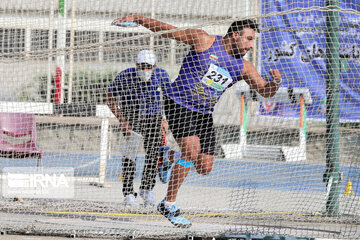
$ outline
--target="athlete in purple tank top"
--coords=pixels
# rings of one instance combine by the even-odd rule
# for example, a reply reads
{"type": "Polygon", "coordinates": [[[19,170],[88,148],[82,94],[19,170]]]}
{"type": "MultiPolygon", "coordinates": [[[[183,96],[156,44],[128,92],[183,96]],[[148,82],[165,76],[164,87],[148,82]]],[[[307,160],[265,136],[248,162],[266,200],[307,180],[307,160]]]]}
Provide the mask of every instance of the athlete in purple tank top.
{"type": "MultiPolygon", "coordinates": [[[[163,32],[162,37],[173,39],[180,41],[191,46],[191,50],[184,60],[178,77],[165,92],[165,112],[171,130],[181,149],[182,157],[174,165],[166,196],[157,208],[174,226],[186,228],[191,226],[190,221],[184,217],[175,203],[178,191],[193,165],[198,173],[204,175],[209,174],[212,170],[214,159],[215,137],[212,115],[214,106],[222,94],[237,81],[244,80],[253,89],[266,98],[271,97],[277,92],[281,82],[281,75],[278,69],[273,69],[269,73],[273,80],[267,81],[261,77],[254,66],[249,62],[243,59],[244,55],[253,48],[255,36],[258,27],[255,21],[247,19],[233,22],[224,37],[211,35],[200,29],[186,29],[176,31],[177,27],[149,18],[137,15],[132,15],[121,18],[115,19],[113,23],[130,22],[135,22],[154,32],[163,32]]],[[[162,165],[158,170],[162,172],[162,165]]]]}
{"type": "Polygon", "coordinates": [[[196,112],[208,113],[212,113],[216,103],[227,88],[231,87],[236,82],[243,79],[240,78],[243,68],[243,61],[242,57],[237,59],[228,54],[223,47],[221,41],[221,37],[217,36],[213,45],[208,49],[202,52],[190,51],[185,58],[182,65],[178,77],[171,86],[172,87],[165,90],[165,95],[171,98],[178,104],[196,112]]]}

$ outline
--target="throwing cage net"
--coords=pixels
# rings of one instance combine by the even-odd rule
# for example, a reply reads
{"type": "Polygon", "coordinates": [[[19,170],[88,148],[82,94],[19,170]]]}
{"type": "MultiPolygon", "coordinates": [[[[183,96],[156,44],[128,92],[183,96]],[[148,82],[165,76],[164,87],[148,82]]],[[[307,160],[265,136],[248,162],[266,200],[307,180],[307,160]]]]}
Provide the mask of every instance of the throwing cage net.
{"type": "Polygon", "coordinates": [[[347,239],[359,239],[360,207],[360,175],[359,136],[360,130],[359,41],[360,5],[356,0],[309,1],[305,0],[209,1],[141,1],[90,1],[76,0],[8,1],[0,1],[0,164],[1,168],[0,229],[2,233],[113,238],[137,238],[170,239],[191,238],[246,239],[272,237],[347,239]],[[172,175],[159,176],[159,169],[166,160],[159,149],[165,145],[171,160],[172,175]],[[168,204],[174,201],[176,192],[176,205],[182,210],[164,217],[158,205],[166,197],[168,204]],[[235,22],[243,22],[243,26],[227,35],[229,27],[235,22]],[[170,129],[165,136],[161,124],[165,115],[170,129]],[[153,50],[155,58],[149,55],[138,57],[141,50],[153,50]],[[192,224],[185,226],[176,222],[180,215],[192,224]],[[121,18],[130,15],[139,17],[124,22],[121,18]],[[125,118],[130,127],[124,129],[124,122],[119,116],[125,118]],[[258,29],[253,28],[247,19],[258,24],[258,29]],[[150,78],[143,77],[146,71],[153,71],[150,78]],[[282,74],[276,78],[275,68],[282,74]]]}

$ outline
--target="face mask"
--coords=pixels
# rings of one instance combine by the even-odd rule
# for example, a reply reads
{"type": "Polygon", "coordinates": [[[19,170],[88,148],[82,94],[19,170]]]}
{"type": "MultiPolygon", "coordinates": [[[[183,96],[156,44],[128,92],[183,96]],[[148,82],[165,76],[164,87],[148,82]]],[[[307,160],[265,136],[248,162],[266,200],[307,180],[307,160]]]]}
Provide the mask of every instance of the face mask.
{"type": "Polygon", "coordinates": [[[139,79],[140,77],[141,81],[145,81],[146,82],[150,81],[153,71],[149,70],[151,71],[146,71],[140,70],[137,72],[139,79]]]}

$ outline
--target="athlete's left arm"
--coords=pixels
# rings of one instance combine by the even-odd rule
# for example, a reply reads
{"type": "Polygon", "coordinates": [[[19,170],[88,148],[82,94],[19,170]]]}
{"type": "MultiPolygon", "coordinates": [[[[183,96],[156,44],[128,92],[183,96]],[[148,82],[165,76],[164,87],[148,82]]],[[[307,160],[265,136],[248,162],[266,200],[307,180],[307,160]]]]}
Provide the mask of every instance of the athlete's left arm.
{"type": "Polygon", "coordinates": [[[279,87],[281,83],[281,74],[279,70],[277,69],[273,69],[269,71],[270,76],[272,77],[273,81],[269,82],[262,78],[253,65],[249,62],[245,60],[244,61],[244,67],[242,75],[242,78],[248,83],[251,88],[255,90],[261,95],[266,98],[268,98],[274,96],[279,88],[279,87]]]}

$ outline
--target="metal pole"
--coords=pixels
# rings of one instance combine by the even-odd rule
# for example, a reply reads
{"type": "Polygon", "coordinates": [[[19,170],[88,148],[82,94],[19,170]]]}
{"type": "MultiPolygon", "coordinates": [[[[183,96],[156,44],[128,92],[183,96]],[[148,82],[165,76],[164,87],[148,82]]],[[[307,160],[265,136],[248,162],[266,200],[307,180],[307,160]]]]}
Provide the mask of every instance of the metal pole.
{"type": "Polygon", "coordinates": [[[26,56],[25,54],[26,59],[29,59],[30,54],[29,53],[31,50],[31,30],[30,28],[26,28],[25,31],[25,52],[26,56]]]}
{"type": "Polygon", "coordinates": [[[244,95],[241,95],[240,102],[240,152],[241,150],[240,158],[243,158],[246,152],[247,136],[247,110],[246,106],[245,97],[244,95]]]}
{"type": "MultiPolygon", "coordinates": [[[[53,47],[53,33],[54,15],[54,1],[50,1],[50,7],[49,26],[49,36],[48,41],[49,49],[50,51],[53,47]]],[[[47,83],[47,103],[50,103],[51,101],[51,83],[52,75],[51,77],[52,69],[52,53],[53,52],[49,51],[48,60],[48,64],[47,83]]]]}
{"type": "Polygon", "coordinates": [[[103,118],[101,124],[101,133],[100,150],[100,154],[99,173],[99,186],[100,186],[104,187],[106,175],[106,170],[108,151],[108,146],[109,140],[108,142],[109,132],[109,119],[105,118],[103,118]]]}
{"type": "Polygon", "coordinates": [[[72,102],[72,90],[73,84],[74,66],[74,54],[73,52],[75,36],[76,20],[76,0],[73,0],[72,10],[71,25],[71,30],[70,49],[71,47],[70,54],[69,74],[68,97],[68,103],[71,104],[72,102]]]}
{"type": "Polygon", "coordinates": [[[300,121],[299,144],[299,148],[301,153],[304,153],[305,159],[303,160],[306,160],[306,141],[307,129],[306,131],[307,125],[307,114],[306,107],[305,105],[303,96],[300,96],[300,121]]]}
{"type": "Polygon", "coordinates": [[[339,163],[340,159],[339,137],[340,133],[339,128],[339,78],[340,74],[339,61],[339,12],[337,11],[339,8],[339,0],[326,0],[326,6],[330,9],[326,13],[326,28],[327,26],[326,35],[326,70],[327,68],[326,77],[326,154],[326,162],[327,168],[324,174],[324,180],[327,184],[329,191],[329,195],[326,204],[326,212],[327,216],[336,216],[339,212],[339,185],[341,180],[339,163]]]}
{"type": "MultiPolygon", "coordinates": [[[[156,15],[156,1],[158,0],[152,0],[151,16],[151,18],[155,19],[156,15]]],[[[150,47],[153,51],[154,49],[155,43],[155,39],[154,36],[150,36],[150,47]]]]}
{"type": "Polygon", "coordinates": [[[58,5],[58,15],[57,42],[57,47],[60,51],[62,53],[58,53],[57,56],[56,78],[55,83],[56,81],[55,92],[55,103],[64,103],[64,96],[65,74],[65,53],[63,52],[66,46],[66,17],[67,13],[66,4],[66,0],[59,0],[58,5]]]}
{"type": "Polygon", "coordinates": [[[104,31],[99,31],[99,44],[100,44],[99,48],[99,52],[98,59],[99,63],[103,63],[104,57],[104,44],[103,46],[104,40],[104,31]]]}

